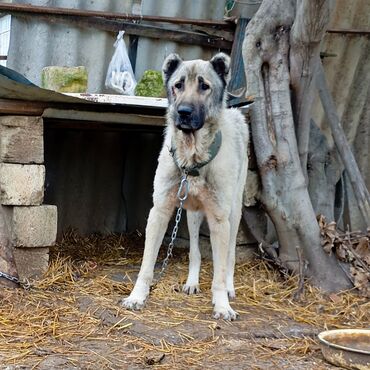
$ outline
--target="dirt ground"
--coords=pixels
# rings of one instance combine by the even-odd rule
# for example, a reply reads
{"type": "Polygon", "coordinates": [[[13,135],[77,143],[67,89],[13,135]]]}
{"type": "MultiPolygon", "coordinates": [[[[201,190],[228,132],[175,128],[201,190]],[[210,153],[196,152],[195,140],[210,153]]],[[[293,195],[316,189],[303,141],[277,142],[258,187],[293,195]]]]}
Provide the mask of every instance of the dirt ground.
{"type": "Polygon", "coordinates": [[[349,327],[367,327],[369,323],[370,302],[353,292],[325,296],[307,284],[304,295],[298,303],[292,299],[297,283],[295,278],[284,279],[264,262],[257,260],[238,265],[235,276],[237,297],[232,305],[240,314],[239,320],[232,322],[212,320],[212,311],[210,285],[212,274],[212,265],[208,262],[203,263],[201,277],[201,294],[189,296],[181,292],[181,287],[187,278],[187,257],[184,251],[177,250],[164,277],[153,290],[146,307],[142,312],[132,312],[119,307],[118,300],[129,293],[140,265],[142,242],[136,240],[138,246],[127,248],[127,241],[118,236],[108,240],[101,238],[65,241],[53,255],[49,271],[44,278],[29,289],[1,289],[0,324],[0,368],[9,370],[22,369],[144,369],[148,368],[179,369],[197,368],[216,369],[335,369],[323,360],[316,337],[317,333],[326,328],[349,327]],[[105,251],[101,256],[95,252],[99,248],[105,251]],[[80,245],[79,253],[72,252],[80,245]],[[116,253],[111,254],[111,248],[115,249],[116,253]]]}

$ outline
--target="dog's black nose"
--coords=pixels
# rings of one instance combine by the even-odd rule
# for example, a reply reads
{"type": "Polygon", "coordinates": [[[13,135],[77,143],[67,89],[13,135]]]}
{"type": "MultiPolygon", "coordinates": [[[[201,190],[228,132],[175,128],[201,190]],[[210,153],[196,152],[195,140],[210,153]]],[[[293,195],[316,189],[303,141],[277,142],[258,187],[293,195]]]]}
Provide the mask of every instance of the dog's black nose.
{"type": "Polygon", "coordinates": [[[178,114],[183,117],[187,117],[191,115],[193,111],[193,108],[189,105],[187,105],[183,104],[178,107],[178,114]]]}

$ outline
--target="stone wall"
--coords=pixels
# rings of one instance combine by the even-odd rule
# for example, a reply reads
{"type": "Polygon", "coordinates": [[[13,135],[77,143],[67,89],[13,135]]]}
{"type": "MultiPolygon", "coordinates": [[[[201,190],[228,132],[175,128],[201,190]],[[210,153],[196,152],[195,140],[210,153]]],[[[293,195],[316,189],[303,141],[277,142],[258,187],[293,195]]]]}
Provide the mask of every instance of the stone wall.
{"type": "Polygon", "coordinates": [[[47,270],[49,258],[49,247],[55,243],[57,230],[57,206],[43,205],[45,176],[43,132],[43,121],[41,117],[16,116],[0,116],[0,201],[5,214],[14,250],[14,256],[20,280],[38,277],[47,270]]]}

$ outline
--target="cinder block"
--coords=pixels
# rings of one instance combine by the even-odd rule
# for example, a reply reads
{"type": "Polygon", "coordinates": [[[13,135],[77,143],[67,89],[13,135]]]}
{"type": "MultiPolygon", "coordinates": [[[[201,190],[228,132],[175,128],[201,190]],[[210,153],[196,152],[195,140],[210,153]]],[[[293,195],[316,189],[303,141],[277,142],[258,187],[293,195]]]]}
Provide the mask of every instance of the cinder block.
{"type": "Polygon", "coordinates": [[[0,118],[0,161],[8,163],[33,163],[40,164],[44,162],[43,124],[43,121],[41,117],[18,116],[4,116],[0,118]]]}
{"type": "Polygon", "coordinates": [[[42,206],[20,207],[3,207],[7,216],[7,220],[11,234],[11,238],[12,244],[16,247],[44,247],[53,245],[55,243],[57,232],[57,207],[50,205],[40,205],[42,206]]]}
{"type": "Polygon", "coordinates": [[[43,203],[45,175],[45,167],[42,165],[32,165],[10,164],[0,163],[0,200],[2,205],[12,205],[16,206],[21,205],[39,205],[43,203]]]}
{"type": "Polygon", "coordinates": [[[48,268],[49,258],[49,248],[46,247],[42,248],[14,248],[14,257],[17,270],[20,280],[29,279],[35,279],[42,276],[46,272],[48,268]]]}

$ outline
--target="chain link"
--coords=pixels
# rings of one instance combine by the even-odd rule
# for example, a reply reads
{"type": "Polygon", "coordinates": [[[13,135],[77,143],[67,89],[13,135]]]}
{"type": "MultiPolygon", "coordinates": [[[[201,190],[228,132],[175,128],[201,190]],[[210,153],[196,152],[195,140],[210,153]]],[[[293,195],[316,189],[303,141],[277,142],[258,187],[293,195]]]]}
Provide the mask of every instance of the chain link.
{"type": "Polygon", "coordinates": [[[175,224],[171,236],[171,240],[168,246],[167,253],[162,263],[162,267],[157,280],[155,284],[161,279],[168,265],[169,261],[172,256],[173,247],[177,236],[179,224],[180,223],[184,204],[188,196],[189,184],[187,179],[188,173],[185,171],[182,176],[181,180],[177,194],[177,197],[180,203],[177,211],[175,219],[175,224]]]}
{"type": "Polygon", "coordinates": [[[19,284],[20,284],[20,280],[16,277],[10,275],[6,273],[0,271],[0,278],[4,278],[14,283],[19,284]]]}
{"type": "Polygon", "coordinates": [[[20,286],[24,289],[27,290],[31,288],[31,283],[27,280],[29,279],[20,280],[19,278],[8,274],[0,271],[0,278],[3,278],[16,284],[20,286]]]}

